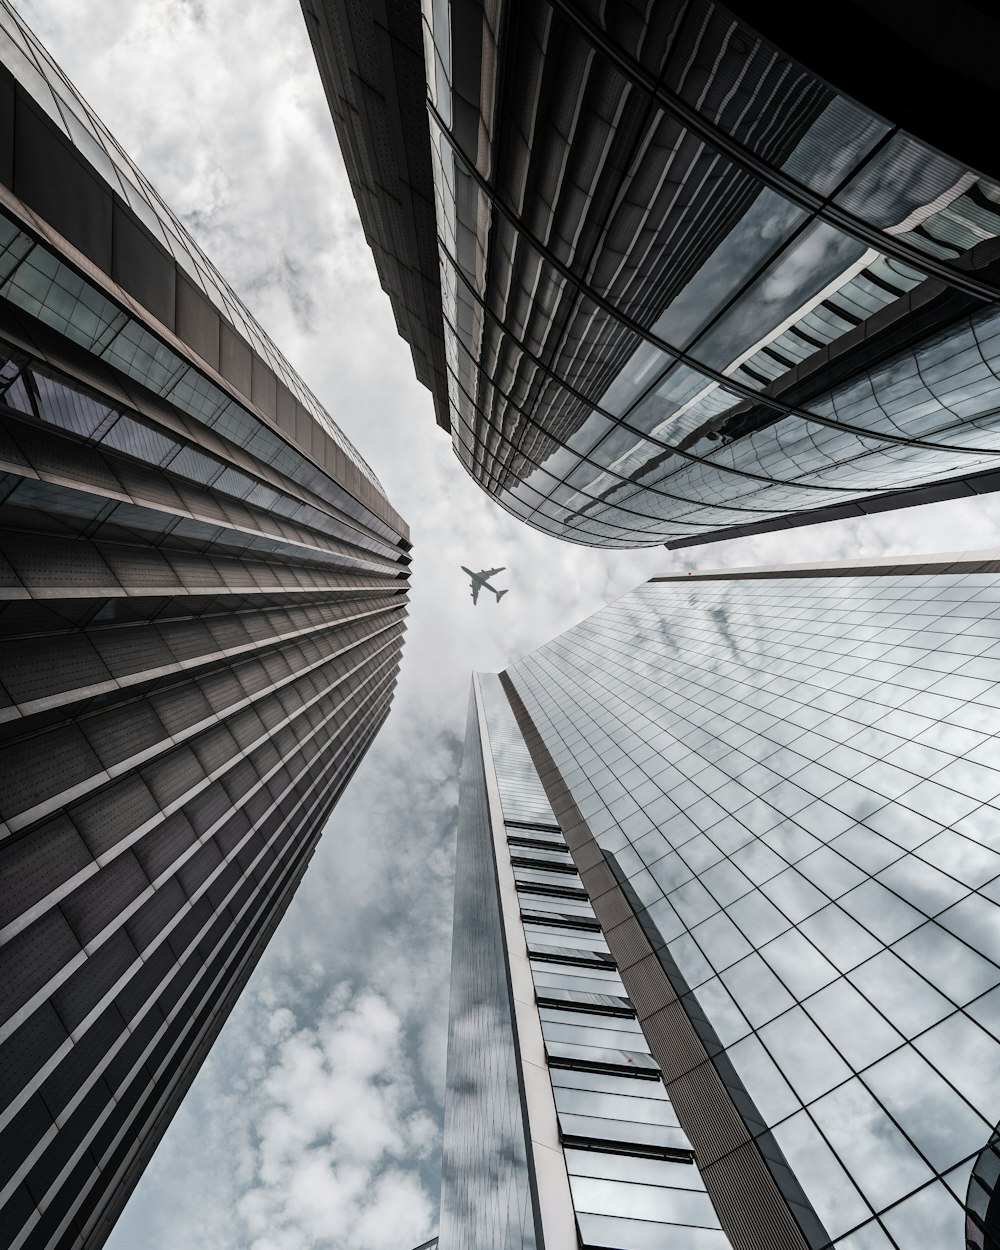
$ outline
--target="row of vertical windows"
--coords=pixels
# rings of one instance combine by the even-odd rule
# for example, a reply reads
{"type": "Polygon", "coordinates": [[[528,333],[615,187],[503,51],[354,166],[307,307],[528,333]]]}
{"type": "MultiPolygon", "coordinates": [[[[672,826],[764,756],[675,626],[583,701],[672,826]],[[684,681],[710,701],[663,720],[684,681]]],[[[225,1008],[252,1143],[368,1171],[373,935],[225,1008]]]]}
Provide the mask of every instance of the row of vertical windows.
{"type": "Polygon", "coordinates": [[[517,864],[532,833],[516,815],[505,830],[521,904],[521,915],[581,1246],[640,1250],[666,1236],[678,1250],[727,1250],[728,1244],[698,1171],[689,1140],[680,1127],[652,1056],[543,790],[498,678],[480,677],[503,815],[532,808],[545,822],[524,866],[517,864]],[[578,895],[568,913],[567,881],[578,895]]]}

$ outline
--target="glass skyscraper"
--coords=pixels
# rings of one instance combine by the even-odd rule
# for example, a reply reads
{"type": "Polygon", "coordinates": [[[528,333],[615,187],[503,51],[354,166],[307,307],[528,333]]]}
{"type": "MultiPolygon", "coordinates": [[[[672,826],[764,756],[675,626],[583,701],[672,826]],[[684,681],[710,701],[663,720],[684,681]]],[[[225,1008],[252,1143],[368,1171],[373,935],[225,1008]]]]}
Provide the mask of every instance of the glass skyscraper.
{"type": "Polygon", "coordinates": [[[400,659],[408,588],[409,533],[372,472],[176,219],[6,3],[0,3],[0,984],[0,1241],[7,1250],[100,1247],[265,947],[309,863],[331,809],[388,714],[400,659]]]}
{"type": "Polygon", "coordinates": [[[728,1250],[728,1244],[674,1109],[584,887],[498,677],[482,675],[473,682],[461,778],[440,1237],[444,1249],[575,1250],[580,1245],[646,1250],[666,1244],[681,1250],[728,1250]]]}
{"type": "Polygon", "coordinates": [[[1000,1245],[1000,754],[1000,556],[973,554],[846,566],[766,569],[653,579],[500,674],[476,677],[463,766],[441,1245],[577,1246],[643,1250],[650,1246],[872,1250],[1000,1245]]]}
{"type": "Polygon", "coordinates": [[[980,5],[894,15],[892,5],[850,4],[824,22],[750,0],[593,4],[578,0],[406,0],[379,10],[347,0],[301,0],[365,229],[400,329],[466,471],[504,507],[548,534],[604,547],[672,546],[994,490],[1000,482],[1000,311],[1000,167],[967,119],[977,107],[996,108],[995,76],[985,67],[1000,47],[1000,22],[980,5]]]}

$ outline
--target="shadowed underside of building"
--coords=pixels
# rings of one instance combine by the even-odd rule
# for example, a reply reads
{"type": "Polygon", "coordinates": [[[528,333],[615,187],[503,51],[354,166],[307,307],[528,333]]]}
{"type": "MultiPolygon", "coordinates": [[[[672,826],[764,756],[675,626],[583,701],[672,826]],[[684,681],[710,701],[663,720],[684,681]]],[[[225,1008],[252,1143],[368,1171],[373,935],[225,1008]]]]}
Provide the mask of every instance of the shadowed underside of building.
{"type": "Polygon", "coordinates": [[[995,490],[999,482],[1000,188],[995,155],[968,123],[969,110],[995,111],[998,96],[989,67],[1000,50],[1000,22],[984,7],[959,2],[945,13],[898,14],[875,0],[847,5],[832,24],[749,0],[727,9],[708,0],[596,5],[577,0],[464,0],[424,6],[421,52],[417,0],[371,5],[342,0],[302,3],[363,223],[400,328],[463,466],[501,505],[549,534],[598,546],[682,545],[995,490]]]}
{"type": "Polygon", "coordinates": [[[11,1249],[97,1248],[103,1242],[291,899],[333,807],[389,711],[400,660],[407,603],[409,534],[374,475],[171,213],[12,12],[0,6],[0,1098],[0,1240],[11,1249]]]}

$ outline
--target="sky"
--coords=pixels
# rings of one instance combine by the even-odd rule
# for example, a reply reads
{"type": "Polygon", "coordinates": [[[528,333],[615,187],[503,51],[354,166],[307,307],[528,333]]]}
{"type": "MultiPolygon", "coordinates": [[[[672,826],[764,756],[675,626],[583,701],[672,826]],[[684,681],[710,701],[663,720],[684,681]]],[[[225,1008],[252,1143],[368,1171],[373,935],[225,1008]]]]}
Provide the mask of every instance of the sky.
{"type": "Polygon", "coordinates": [[[1000,495],[688,549],[603,552],[545,537],[504,512],[468,479],[434,420],[430,395],[417,383],[363,235],[298,5],[287,0],[14,0],[19,10],[375,470],[393,505],[409,522],[414,543],[411,608],[399,687],[389,720],[342,798],[292,905],[107,1244],[112,1250],[410,1250],[435,1231],[445,1059],[455,803],[471,671],[498,671],[652,575],[696,569],[973,549],[1000,545],[1000,495]],[[498,606],[488,594],[473,608],[461,566],[507,566],[497,582],[511,591],[498,606]]]}

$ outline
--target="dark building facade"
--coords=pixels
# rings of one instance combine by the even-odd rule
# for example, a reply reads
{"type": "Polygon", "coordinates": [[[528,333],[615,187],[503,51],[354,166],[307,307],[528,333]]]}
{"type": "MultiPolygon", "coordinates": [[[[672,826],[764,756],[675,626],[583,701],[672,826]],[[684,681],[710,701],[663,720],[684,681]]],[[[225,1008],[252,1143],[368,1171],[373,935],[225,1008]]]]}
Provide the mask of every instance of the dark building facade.
{"type": "Polygon", "coordinates": [[[433,178],[428,141],[422,27],[419,3],[330,3],[326,0],[302,0],[302,7],[353,190],[383,288],[390,294],[399,332],[411,347],[416,376],[431,392],[438,424],[450,430],[433,178]]]}
{"type": "Polygon", "coordinates": [[[401,654],[408,585],[408,531],[371,471],[156,194],[8,6],[0,5],[0,1004],[0,1241],[10,1250],[100,1247],[280,919],[312,855],[333,806],[388,713],[401,654]]]}
{"type": "Polygon", "coordinates": [[[479,914],[504,916],[503,940],[481,938],[510,1019],[472,1004],[461,988],[454,997],[449,1062],[449,1105],[441,1245],[453,1245],[456,1193],[502,1195],[454,1244],[633,1248],[731,1246],[736,1250],[980,1250],[1000,1244],[1000,757],[1000,560],[995,552],[830,567],[784,568],[654,579],[512,666],[499,677],[477,677],[478,730],[467,737],[459,843],[492,855],[494,881],[458,878],[456,953],[470,940],[463,891],[479,890],[479,914]],[[493,1189],[485,1164],[502,1125],[508,1171],[528,1180],[493,1189]],[[535,1203],[533,1235],[517,1240],[520,1195],[535,1203]],[[475,821],[465,809],[467,776],[486,773],[479,795],[475,821]],[[638,1113],[644,1086],[660,1100],[638,1113]],[[532,1190],[541,1158],[549,1176],[532,1190]]]}
{"type": "Polygon", "coordinates": [[[424,5],[424,84],[419,77],[418,0],[384,6],[302,0],[337,130],[381,278],[444,425],[445,401],[456,454],[473,478],[508,510],[559,538],[606,547],[673,546],[995,490],[998,477],[1000,166],[966,119],[973,108],[995,109],[1000,22],[986,7],[961,3],[919,14],[874,2],[842,5],[835,22],[814,21],[811,11],[735,0],[732,9],[704,0],[592,5],[579,0],[466,0],[424,5]],[[429,268],[430,230],[435,229],[441,277],[429,268]]]}

